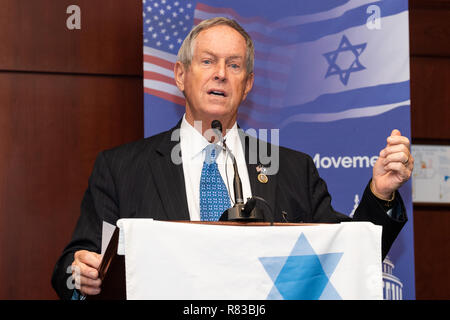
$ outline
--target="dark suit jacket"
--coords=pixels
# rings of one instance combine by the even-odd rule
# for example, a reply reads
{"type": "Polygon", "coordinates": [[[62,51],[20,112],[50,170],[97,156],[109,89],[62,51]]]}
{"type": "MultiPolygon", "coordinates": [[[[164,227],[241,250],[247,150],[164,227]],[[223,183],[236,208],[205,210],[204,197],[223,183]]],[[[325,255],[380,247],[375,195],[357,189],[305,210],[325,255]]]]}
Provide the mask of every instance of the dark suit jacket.
{"type": "MultiPolygon", "coordinates": [[[[64,299],[70,299],[73,291],[68,289],[66,282],[69,275],[66,268],[71,265],[75,251],[83,249],[100,253],[101,247],[102,221],[114,224],[121,218],[152,218],[158,220],[189,220],[189,216],[182,165],[176,165],[171,160],[171,151],[179,141],[170,141],[173,129],[179,128],[180,122],[175,128],[151,137],[101,152],[96,160],[81,206],[81,213],[71,241],[64,250],[54,269],[52,284],[59,296],[64,299]]],[[[303,153],[280,147],[279,152],[279,172],[269,177],[268,183],[264,184],[257,180],[257,163],[247,165],[251,187],[253,196],[263,197],[273,209],[275,221],[286,221],[282,216],[282,211],[286,212],[288,222],[335,223],[352,220],[346,215],[334,211],[331,205],[331,199],[325,183],[320,177],[311,157],[303,153]]],[[[353,220],[362,221],[369,221],[383,226],[382,241],[382,254],[384,258],[407,219],[403,203],[398,192],[396,196],[397,200],[394,208],[396,219],[390,218],[367,186],[354,216],[353,220]]],[[[248,136],[242,137],[245,144],[247,163],[249,158],[248,149],[249,141],[254,138],[248,136]]],[[[268,209],[265,205],[260,209],[268,209]]]]}

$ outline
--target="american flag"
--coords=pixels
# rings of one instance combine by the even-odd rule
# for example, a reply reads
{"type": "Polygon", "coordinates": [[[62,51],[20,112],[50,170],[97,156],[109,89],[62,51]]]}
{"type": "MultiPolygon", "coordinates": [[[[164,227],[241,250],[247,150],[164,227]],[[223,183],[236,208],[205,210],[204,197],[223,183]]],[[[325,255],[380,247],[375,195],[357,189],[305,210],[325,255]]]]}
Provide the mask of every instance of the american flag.
{"type": "Polygon", "coordinates": [[[266,116],[281,106],[288,79],[289,66],[292,62],[292,57],[282,49],[283,41],[273,35],[274,23],[263,18],[243,16],[231,8],[212,6],[202,2],[170,0],[143,0],[144,56],[144,92],[172,102],[181,106],[185,105],[184,97],[174,83],[173,70],[178,51],[183,41],[194,25],[198,24],[203,20],[219,16],[227,17],[235,20],[243,26],[253,39],[255,46],[255,83],[252,91],[240,107],[239,112],[239,119],[255,127],[263,125],[268,128],[269,124],[263,121],[266,116]]]}

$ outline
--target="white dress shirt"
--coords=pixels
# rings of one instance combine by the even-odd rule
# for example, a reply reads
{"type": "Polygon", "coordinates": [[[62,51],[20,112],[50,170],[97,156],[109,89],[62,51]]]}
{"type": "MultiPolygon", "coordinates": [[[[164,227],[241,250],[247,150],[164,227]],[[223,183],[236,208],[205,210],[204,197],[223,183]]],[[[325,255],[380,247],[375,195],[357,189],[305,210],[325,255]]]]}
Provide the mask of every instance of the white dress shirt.
{"type": "MultiPolygon", "coordinates": [[[[180,141],[181,153],[187,199],[190,216],[191,221],[200,221],[200,183],[201,173],[205,156],[204,148],[209,144],[208,140],[196,129],[187,122],[184,114],[180,128],[180,141]]],[[[236,158],[239,174],[241,179],[244,201],[251,196],[251,190],[243,146],[239,136],[236,122],[230,130],[226,132],[225,138],[228,147],[236,158]]],[[[226,186],[229,191],[231,207],[234,203],[234,193],[233,180],[234,176],[233,163],[230,156],[227,157],[225,151],[221,151],[218,155],[216,159],[219,171],[226,186]],[[227,172],[225,169],[226,162],[227,172]],[[227,174],[228,176],[228,185],[227,182],[227,174]]]]}

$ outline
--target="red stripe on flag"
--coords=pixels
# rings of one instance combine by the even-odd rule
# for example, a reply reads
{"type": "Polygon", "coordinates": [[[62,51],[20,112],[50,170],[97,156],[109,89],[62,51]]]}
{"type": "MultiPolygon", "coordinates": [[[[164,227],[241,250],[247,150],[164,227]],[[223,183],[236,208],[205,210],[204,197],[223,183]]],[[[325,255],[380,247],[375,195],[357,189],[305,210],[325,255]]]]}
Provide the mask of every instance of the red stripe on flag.
{"type": "Polygon", "coordinates": [[[176,85],[175,81],[173,77],[168,77],[164,75],[155,72],[149,71],[144,71],[144,79],[148,79],[161,81],[172,85],[176,85]]]}
{"type": "Polygon", "coordinates": [[[168,93],[144,87],[144,92],[158,97],[164,99],[168,101],[174,102],[174,103],[184,107],[185,105],[185,99],[180,97],[169,94],[168,93]]]}
{"type": "Polygon", "coordinates": [[[175,64],[166,60],[158,58],[157,57],[145,54],[144,55],[144,62],[152,63],[167,69],[174,70],[174,66],[175,64]]]}
{"type": "Polygon", "coordinates": [[[255,17],[249,18],[240,16],[237,12],[230,8],[222,8],[209,6],[205,4],[201,3],[197,3],[196,8],[198,10],[213,14],[224,14],[232,16],[237,20],[238,20],[244,23],[259,23],[264,25],[268,25],[271,24],[267,21],[259,17],[255,17]]]}

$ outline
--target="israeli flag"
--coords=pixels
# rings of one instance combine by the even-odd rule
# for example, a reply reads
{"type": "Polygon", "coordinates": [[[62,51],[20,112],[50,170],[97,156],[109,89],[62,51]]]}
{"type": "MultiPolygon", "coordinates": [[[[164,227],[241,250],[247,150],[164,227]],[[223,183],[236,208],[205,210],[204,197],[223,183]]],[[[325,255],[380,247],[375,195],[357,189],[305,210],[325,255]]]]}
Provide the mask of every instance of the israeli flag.
{"type": "Polygon", "coordinates": [[[381,18],[382,10],[389,11],[386,4],[382,2],[352,9],[339,17],[316,22],[317,39],[311,41],[307,38],[288,47],[287,51],[301,58],[294,64],[288,84],[286,98],[283,102],[284,115],[281,127],[294,122],[328,122],[349,119],[375,116],[403,106],[409,106],[409,65],[408,12],[399,8],[389,8],[394,12],[401,12],[381,18]],[[335,24],[336,32],[326,34],[327,26],[336,19],[351,26],[342,30],[335,24]],[[348,16],[361,14],[357,25],[353,26],[352,20],[343,20],[348,16]]]}
{"type": "Polygon", "coordinates": [[[119,254],[125,254],[127,299],[185,299],[189,300],[204,299],[228,300],[232,299],[245,300],[249,299],[304,300],[331,299],[382,299],[381,250],[381,227],[365,222],[358,222],[324,225],[292,226],[233,226],[154,221],[150,219],[124,219],[117,221],[120,231],[119,254]]]}

